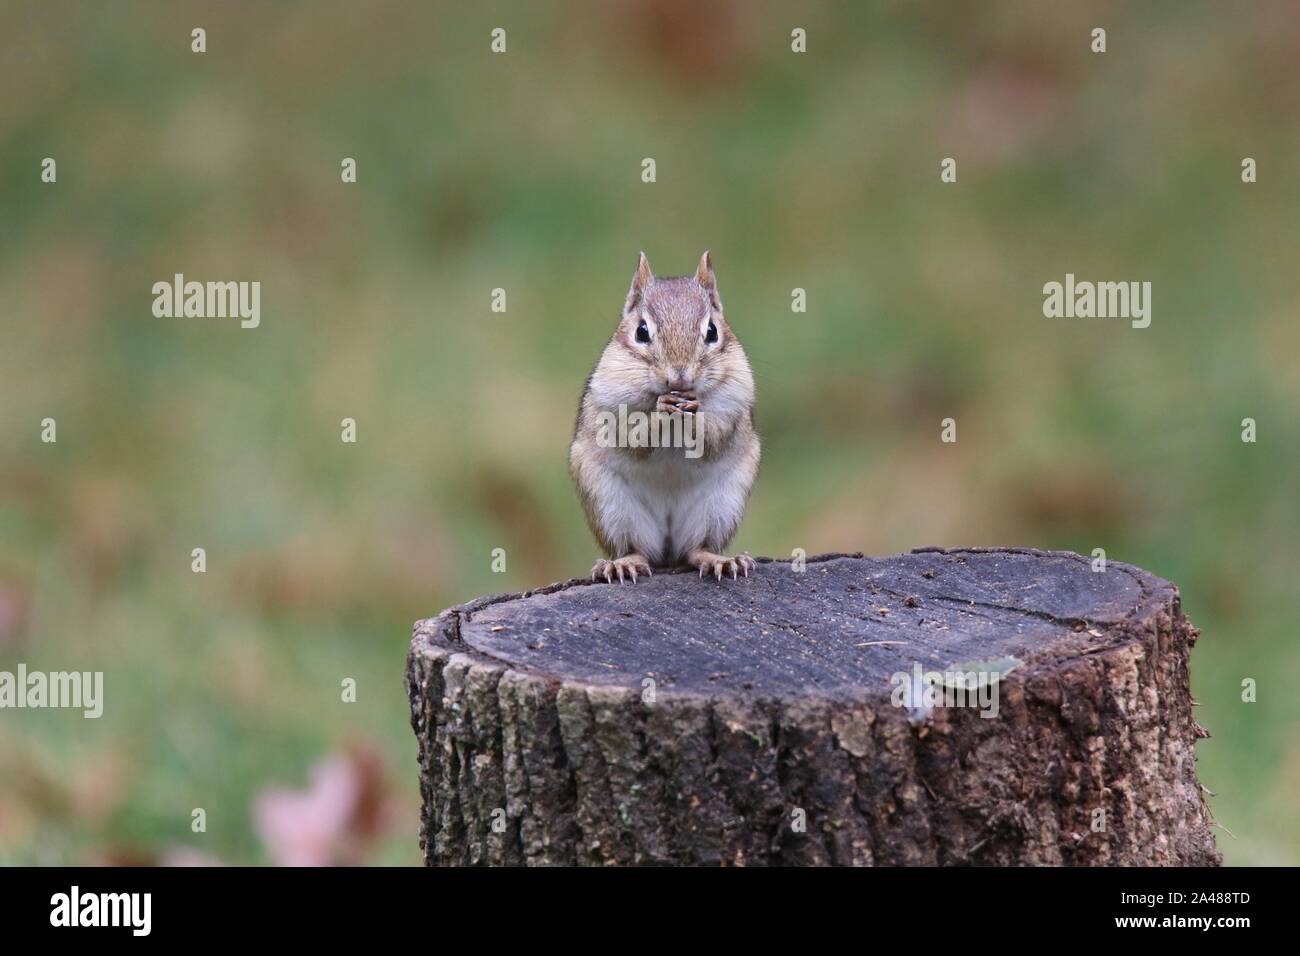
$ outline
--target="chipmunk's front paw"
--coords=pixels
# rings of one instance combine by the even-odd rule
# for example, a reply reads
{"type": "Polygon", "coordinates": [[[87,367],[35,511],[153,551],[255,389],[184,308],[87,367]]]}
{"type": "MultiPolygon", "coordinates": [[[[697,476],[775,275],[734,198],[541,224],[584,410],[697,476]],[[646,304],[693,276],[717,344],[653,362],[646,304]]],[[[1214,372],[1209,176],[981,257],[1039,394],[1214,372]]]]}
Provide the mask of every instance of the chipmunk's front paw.
{"type": "Polygon", "coordinates": [[[669,414],[676,412],[691,414],[699,410],[698,396],[693,392],[672,391],[660,396],[655,409],[659,412],[669,414]]]}
{"type": "Polygon", "coordinates": [[[635,553],[615,559],[599,559],[592,568],[591,577],[593,582],[602,576],[607,582],[612,584],[615,574],[620,582],[626,581],[625,574],[630,576],[631,583],[635,583],[639,573],[649,576],[653,575],[652,567],[644,556],[635,553]]]}
{"type": "Polygon", "coordinates": [[[688,554],[687,561],[690,565],[698,568],[702,579],[707,574],[712,574],[717,580],[721,580],[724,574],[729,574],[734,581],[740,573],[747,577],[757,563],[746,552],[730,558],[707,551],[697,550],[688,554]]]}

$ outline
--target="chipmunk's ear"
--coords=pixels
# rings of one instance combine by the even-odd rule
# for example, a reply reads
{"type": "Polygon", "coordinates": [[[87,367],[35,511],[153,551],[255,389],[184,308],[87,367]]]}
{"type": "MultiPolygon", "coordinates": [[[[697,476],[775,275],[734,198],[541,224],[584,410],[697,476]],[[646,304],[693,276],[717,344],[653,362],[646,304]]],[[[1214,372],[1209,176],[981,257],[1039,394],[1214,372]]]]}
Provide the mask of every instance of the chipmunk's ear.
{"type": "Polygon", "coordinates": [[[631,312],[642,298],[646,290],[654,278],[647,258],[644,252],[639,252],[639,259],[625,303],[624,312],[631,312]]]}
{"type": "Polygon", "coordinates": [[[695,279],[709,294],[712,305],[715,311],[721,311],[721,303],[710,253],[707,249],[700,258],[695,275],[695,279]]]}
{"type": "Polygon", "coordinates": [[[707,249],[702,255],[699,261],[695,275],[697,282],[706,289],[716,289],[716,281],[713,269],[710,252],[707,249]]]}

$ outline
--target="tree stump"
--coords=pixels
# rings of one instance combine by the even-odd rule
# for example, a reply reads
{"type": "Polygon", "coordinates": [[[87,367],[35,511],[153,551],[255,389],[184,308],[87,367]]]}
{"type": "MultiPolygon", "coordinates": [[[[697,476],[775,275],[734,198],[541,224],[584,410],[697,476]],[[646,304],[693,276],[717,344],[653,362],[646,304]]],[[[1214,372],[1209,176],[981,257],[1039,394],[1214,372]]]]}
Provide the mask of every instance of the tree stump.
{"type": "Polygon", "coordinates": [[[429,865],[607,864],[794,865],[1216,865],[1220,862],[1195,769],[1194,742],[1207,734],[1192,718],[1188,663],[1197,631],[1183,616],[1177,587],[1136,567],[1110,561],[1100,573],[1079,554],[1022,549],[925,550],[888,557],[834,554],[808,558],[801,573],[790,562],[762,559],[751,577],[719,582],[680,571],[621,585],[575,580],[520,594],[482,598],[416,624],[406,677],[420,765],[422,851],[429,865]],[[923,690],[961,692],[967,695],[927,702],[923,690]]]}

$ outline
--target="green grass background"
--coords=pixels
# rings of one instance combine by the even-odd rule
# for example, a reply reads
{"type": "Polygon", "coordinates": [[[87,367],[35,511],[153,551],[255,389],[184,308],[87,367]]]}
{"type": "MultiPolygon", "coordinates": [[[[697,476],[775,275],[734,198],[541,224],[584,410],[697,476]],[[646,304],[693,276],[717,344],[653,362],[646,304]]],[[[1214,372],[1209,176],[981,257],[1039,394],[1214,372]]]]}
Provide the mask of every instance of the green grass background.
{"type": "Polygon", "coordinates": [[[93,722],[64,711],[0,711],[0,862],[149,861],[188,847],[228,862],[267,862],[249,807],[268,786],[304,786],[315,762],[357,742],[379,750],[396,815],[366,852],[369,862],[417,862],[415,762],[401,675],[411,621],[482,593],[520,589],[585,572],[595,553],[566,473],[566,446],[582,382],[611,329],[640,248],[662,274],[686,273],[711,248],[727,313],[755,365],[765,460],[738,546],[766,555],[845,549],[884,554],[923,545],[1023,545],[1109,553],[1176,581],[1202,637],[1192,661],[1199,720],[1215,734],[1197,752],[1228,863],[1300,863],[1300,658],[1296,583],[1300,446],[1300,241],[1300,11],[1291,3],[745,3],[589,1],[568,3],[4,3],[0,24],[0,669],[104,669],[107,713],[93,722]],[[173,276],[262,281],[262,327],[241,331],[236,320],[154,319],[150,286],[173,276]],[[1082,279],[1152,281],[1153,324],[1043,318],[1041,286],[1070,271],[1082,279]],[[492,56],[488,33],[506,27],[509,52],[492,56]],[[58,159],[58,184],[38,181],[43,157],[58,159]],[[939,161],[957,158],[958,183],[940,184],[939,161]],[[342,157],[357,158],[359,183],[340,183],[342,157]],[[1108,29],[1108,53],[1089,52],[1092,27],[1108,29]],[[357,419],[358,444],[339,442],[341,418],[357,419]],[[190,573],[191,548],[207,548],[208,573],[190,573]],[[793,27],[808,30],[808,54],[789,52],[793,27]],[[1242,157],[1258,160],[1259,183],[1240,182],[1242,157]],[[190,833],[191,807],[207,809],[208,832],[190,833]],[[190,53],[192,27],[206,27],[208,53],[190,53]],[[957,444],[939,442],[939,421],[957,419],[957,444]],[[42,418],[57,419],[57,444],[39,442],[42,418]],[[507,314],[488,310],[493,287],[507,289],[507,314]],[[358,680],[358,702],[340,702],[341,678],[358,680]],[[792,288],[807,289],[808,313],[790,312],[792,288]],[[658,182],[640,182],[642,158],[656,158],[658,182]],[[1239,440],[1245,416],[1258,421],[1258,443],[1239,440]],[[494,547],[508,550],[508,572],[491,573],[494,547]],[[1246,677],[1258,681],[1258,703],[1240,701],[1246,677]]]}

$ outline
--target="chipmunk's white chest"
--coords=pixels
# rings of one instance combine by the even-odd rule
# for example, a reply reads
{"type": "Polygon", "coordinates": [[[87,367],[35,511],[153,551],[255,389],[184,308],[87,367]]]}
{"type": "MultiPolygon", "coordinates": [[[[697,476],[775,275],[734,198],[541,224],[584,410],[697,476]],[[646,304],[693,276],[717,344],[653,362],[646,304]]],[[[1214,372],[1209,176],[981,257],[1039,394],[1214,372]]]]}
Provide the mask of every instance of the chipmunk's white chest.
{"type": "Polygon", "coordinates": [[[688,551],[702,546],[713,530],[744,505],[744,488],[737,483],[734,464],[725,458],[712,460],[686,458],[681,449],[655,449],[647,458],[624,460],[620,469],[628,493],[614,500],[618,514],[611,516],[610,525],[622,531],[631,550],[640,551],[653,561],[665,563],[680,561],[688,551]]]}

